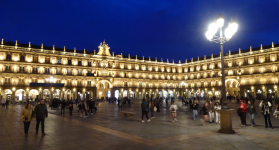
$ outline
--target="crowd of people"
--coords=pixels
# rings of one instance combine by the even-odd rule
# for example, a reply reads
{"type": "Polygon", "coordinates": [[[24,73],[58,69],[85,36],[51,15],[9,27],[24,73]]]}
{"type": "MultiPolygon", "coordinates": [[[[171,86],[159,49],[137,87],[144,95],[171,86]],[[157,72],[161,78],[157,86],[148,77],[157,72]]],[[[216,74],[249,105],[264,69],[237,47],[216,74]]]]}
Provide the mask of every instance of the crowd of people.
{"type": "MultiPolygon", "coordinates": [[[[186,100],[182,98],[182,105],[187,105],[192,110],[193,116],[193,120],[196,120],[199,114],[203,115],[202,124],[204,126],[206,126],[206,122],[220,124],[220,117],[221,103],[217,101],[214,104],[212,99],[204,99],[203,106],[199,109],[200,106],[198,100],[200,99],[190,99],[186,100]]],[[[97,111],[96,103],[96,99],[85,100],[83,101],[76,99],[75,101],[67,100],[63,100],[53,99],[49,101],[49,107],[53,110],[57,109],[57,110],[61,109],[61,115],[65,115],[65,109],[68,109],[71,117],[73,114],[74,105],[75,103],[79,115],[84,118],[88,117],[88,114],[92,113],[97,111]]],[[[24,108],[21,113],[21,118],[24,124],[24,128],[25,136],[27,136],[30,124],[33,118],[36,118],[36,134],[38,134],[39,126],[41,124],[42,135],[45,135],[44,128],[44,124],[45,120],[48,116],[48,112],[47,107],[45,104],[45,100],[40,100],[39,104],[37,104],[33,111],[31,103],[27,102],[24,108]]],[[[172,122],[177,121],[177,113],[178,107],[174,99],[172,98],[169,99],[171,104],[172,105],[168,106],[168,98],[157,98],[155,99],[145,99],[141,102],[142,122],[145,122],[144,117],[148,123],[155,118],[154,112],[160,112],[160,108],[164,100],[169,111],[172,117],[172,122]],[[151,117],[148,116],[149,110],[151,113],[151,117]]],[[[250,121],[251,128],[252,127],[256,126],[254,119],[257,113],[254,104],[255,100],[242,98],[236,103],[240,102],[237,112],[241,122],[242,127],[246,126],[246,115],[248,114],[250,121]]],[[[261,100],[259,106],[265,122],[265,127],[273,129],[272,123],[270,118],[272,113],[272,108],[274,107],[275,109],[273,115],[276,119],[279,115],[279,103],[277,103],[275,107],[273,105],[274,100],[270,99],[271,100],[261,100]]],[[[131,100],[127,98],[121,99],[115,99],[107,100],[108,103],[117,103],[118,106],[122,108],[124,103],[131,106],[131,100]]],[[[8,107],[7,101],[4,99],[1,100],[2,107],[8,107]]]]}

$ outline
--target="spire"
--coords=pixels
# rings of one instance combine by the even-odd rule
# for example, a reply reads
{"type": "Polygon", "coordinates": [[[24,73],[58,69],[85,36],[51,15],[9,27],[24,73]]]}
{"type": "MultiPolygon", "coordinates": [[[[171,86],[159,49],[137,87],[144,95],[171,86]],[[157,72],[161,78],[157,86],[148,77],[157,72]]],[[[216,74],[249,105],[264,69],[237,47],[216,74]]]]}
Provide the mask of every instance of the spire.
{"type": "Polygon", "coordinates": [[[114,57],[114,53],[113,51],[113,55],[114,57]]]}
{"type": "Polygon", "coordinates": [[[187,63],[187,58],[185,61],[186,65],[187,63]]]}
{"type": "Polygon", "coordinates": [[[84,49],[84,54],[86,54],[86,49],[84,49]]]}
{"type": "Polygon", "coordinates": [[[74,55],[76,52],[76,47],[74,47],[74,55]]]}
{"type": "Polygon", "coordinates": [[[151,61],[150,56],[149,57],[149,61],[151,61]]]}
{"type": "Polygon", "coordinates": [[[239,54],[241,54],[241,48],[239,48],[239,54]]]}
{"type": "Polygon", "coordinates": [[[128,59],[130,59],[130,54],[128,54],[128,59]]]}
{"type": "Polygon", "coordinates": [[[136,56],[136,61],[137,59],[137,54],[136,56]]]}
{"type": "Polygon", "coordinates": [[[5,44],[4,43],[4,39],[2,37],[1,45],[5,44]]]}
{"type": "Polygon", "coordinates": [[[163,58],[161,58],[161,62],[163,62],[163,58]]]}
{"type": "Polygon", "coordinates": [[[211,54],[211,59],[213,59],[213,54],[211,54]]]}
{"type": "Polygon", "coordinates": [[[64,52],[66,52],[66,49],[64,45],[64,52]]]}
{"type": "Polygon", "coordinates": [[[261,43],[261,48],[259,49],[263,50],[262,44],[261,43]]]}
{"type": "Polygon", "coordinates": [[[31,48],[31,42],[29,42],[29,48],[31,48]]]}
{"type": "Polygon", "coordinates": [[[157,62],[157,57],[155,57],[155,62],[157,62]]]}
{"type": "Polygon", "coordinates": [[[15,40],[15,46],[19,45],[17,44],[17,40],[15,40]]]}
{"type": "Polygon", "coordinates": [[[174,63],[174,58],[173,60],[173,65],[174,63]]]}
{"type": "Polygon", "coordinates": [[[94,56],[96,54],[96,50],[94,48],[94,56]]]}
{"type": "Polygon", "coordinates": [[[199,62],[199,55],[197,59],[199,62]]]}
{"type": "Polygon", "coordinates": [[[206,55],[204,55],[204,60],[206,60],[206,55]]]}
{"type": "Polygon", "coordinates": [[[231,55],[231,50],[229,50],[229,55],[231,55]]]}
{"type": "Polygon", "coordinates": [[[169,63],[168,59],[167,58],[167,63],[169,63]]]}
{"type": "Polygon", "coordinates": [[[181,64],[181,60],[179,60],[179,64],[181,64]]]}
{"type": "Polygon", "coordinates": [[[144,57],[143,55],[143,59],[144,61],[144,57]]]}
{"type": "Polygon", "coordinates": [[[43,43],[41,43],[41,50],[43,53],[43,43]]]}
{"type": "Polygon", "coordinates": [[[103,44],[104,46],[105,44],[105,38],[103,44]]]}
{"type": "Polygon", "coordinates": [[[274,42],[272,42],[272,48],[274,48],[274,42]]]}
{"type": "Polygon", "coordinates": [[[193,62],[193,56],[191,59],[191,62],[193,62]]]}
{"type": "Polygon", "coordinates": [[[252,52],[252,46],[250,46],[250,52],[252,52]]]}
{"type": "Polygon", "coordinates": [[[53,54],[55,51],[55,45],[53,45],[53,54]]]}

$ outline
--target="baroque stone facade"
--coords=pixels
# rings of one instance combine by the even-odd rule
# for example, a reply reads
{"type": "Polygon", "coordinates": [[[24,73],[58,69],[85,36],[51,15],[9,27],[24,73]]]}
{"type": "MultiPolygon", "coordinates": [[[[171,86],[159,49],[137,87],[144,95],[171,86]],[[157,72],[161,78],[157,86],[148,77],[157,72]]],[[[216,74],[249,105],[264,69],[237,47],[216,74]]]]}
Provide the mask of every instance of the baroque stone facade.
{"type": "MultiPolygon", "coordinates": [[[[10,42],[4,42],[2,38],[0,49],[0,81],[1,97],[13,100],[22,100],[30,98],[39,98],[50,99],[54,98],[71,99],[85,99],[93,97],[132,97],[138,99],[155,97],[160,96],[176,98],[180,96],[191,97],[220,97],[221,85],[221,66],[220,55],[205,56],[201,58],[193,59],[184,63],[177,63],[166,61],[142,57],[135,57],[111,54],[109,45],[104,42],[99,45],[98,52],[90,53],[83,51],[71,50],[64,48],[47,47],[28,44],[21,44],[10,42]],[[49,84],[40,84],[40,86],[30,86],[30,83],[51,83],[49,84]],[[57,87],[55,83],[59,83],[64,86],[57,87]]],[[[225,68],[227,95],[236,97],[247,96],[259,99],[271,96],[277,96],[278,72],[278,46],[273,44],[272,45],[263,47],[233,52],[225,53],[225,68]]]]}

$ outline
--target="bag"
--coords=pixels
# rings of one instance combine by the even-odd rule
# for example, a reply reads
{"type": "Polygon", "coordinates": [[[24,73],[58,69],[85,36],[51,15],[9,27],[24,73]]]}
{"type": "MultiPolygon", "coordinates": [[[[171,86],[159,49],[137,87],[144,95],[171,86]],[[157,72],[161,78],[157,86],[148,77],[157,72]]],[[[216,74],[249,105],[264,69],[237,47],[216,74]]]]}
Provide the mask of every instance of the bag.
{"type": "Polygon", "coordinates": [[[158,108],[154,107],[154,111],[157,111],[157,109],[158,108]]]}
{"type": "Polygon", "coordinates": [[[241,116],[242,112],[241,114],[241,108],[238,108],[237,112],[238,116],[241,116]]]}

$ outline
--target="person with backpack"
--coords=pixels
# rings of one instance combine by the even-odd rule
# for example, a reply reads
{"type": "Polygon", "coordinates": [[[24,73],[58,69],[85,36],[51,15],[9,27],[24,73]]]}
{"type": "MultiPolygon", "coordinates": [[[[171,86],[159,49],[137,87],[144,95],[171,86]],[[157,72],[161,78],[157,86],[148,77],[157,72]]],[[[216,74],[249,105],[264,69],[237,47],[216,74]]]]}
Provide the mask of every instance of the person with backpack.
{"type": "Polygon", "coordinates": [[[262,100],[260,104],[259,105],[259,106],[261,109],[263,116],[264,114],[265,124],[265,128],[268,128],[268,123],[269,125],[269,126],[272,130],[273,129],[270,118],[270,114],[272,111],[272,106],[270,102],[262,100]]]}
{"type": "Polygon", "coordinates": [[[146,103],[146,101],[144,98],[141,104],[142,114],[142,122],[144,122],[144,118],[143,120],[144,115],[146,115],[147,121],[148,123],[150,120],[148,117],[148,111],[149,107],[148,109],[149,105],[147,101],[146,103]]]}
{"type": "Polygon", "coordinates": [[[246,115],[247,107],[245,103],[244,104],[244,100],[241,100],[240,102],[239,109],[241,110],[240,113],[241,124],[242,128],[244,126],[246,126],[246,115]]]}
{"type": "Polygon", "coordinates": [[[198,110],[199,104],[198,105],[197,101],[193,101],[195,102],[191,105],[191,109],[193,110],[193,119],[196,120],[198,114],[198,110]]]}
{"type": "Polygon", "coordinates": [[[247,110],[249,115],[251,126],[252,127],[256,126],[255,125],[254,119],[254,115],[257,114],[256,111],[256,110],[251,100],[248,101],[247,110]]]}
{"type": "Polygon", "coordinates": [[[174,121],[172,122],[177,121],[176,117],[177,115],[176,114],[177,108],[177,104],[176,106],[175,101],[173,101],[173,103],[171,105],[169,111],[170,109],[172,116],[173,120],[174,121]]]}

